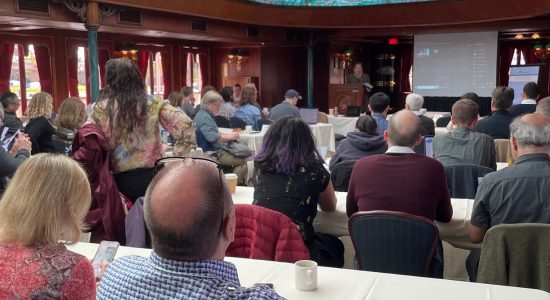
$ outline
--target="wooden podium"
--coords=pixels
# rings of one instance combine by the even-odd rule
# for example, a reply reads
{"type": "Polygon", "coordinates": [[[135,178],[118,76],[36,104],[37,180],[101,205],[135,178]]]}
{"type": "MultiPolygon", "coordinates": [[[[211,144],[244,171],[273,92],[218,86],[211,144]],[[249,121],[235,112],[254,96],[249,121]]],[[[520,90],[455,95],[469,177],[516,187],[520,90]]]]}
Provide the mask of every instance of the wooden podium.
{"type": "Polygon", "coordinates": [[[348,105],[349,106],[361,106],[361,113],[367,109],[367,96],[364,88],[362,84],[329,84],[329,92],[328,107],[331,108],[338,107],[338,114],[346,115],[348,105]]]}

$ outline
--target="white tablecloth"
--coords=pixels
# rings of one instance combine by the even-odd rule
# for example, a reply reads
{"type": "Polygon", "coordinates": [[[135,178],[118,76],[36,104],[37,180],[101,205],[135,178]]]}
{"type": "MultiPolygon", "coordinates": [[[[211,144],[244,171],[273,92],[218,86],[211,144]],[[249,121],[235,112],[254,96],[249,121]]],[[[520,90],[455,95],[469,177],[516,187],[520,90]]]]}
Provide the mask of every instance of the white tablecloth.
{"type": "Polygon", "coordinates": [[[356,123],[359,118],[360,117],[344,117],[334,116],[328,115],[328,123],[333,125],[335,134],[339,134],[345,136],[350,132],[354,132],[356,123]]]}
{"type": "MultiPolygon", "coordinates": [[[[319,267],[318,272],[318,290],[306,292],[295,289],[294,282],[294,264],[228,257],[225,260],[235,264],[242,286],[252,286],[256,283],[272,283],[278,294],[288,299],[313,299],[318,300],[329,299],[364,300],[387,299],[435,300],[476,299],[500,299],[504,300],[513,299],[546,300],[550,299],[550,295],[542,291],[529,289],[435,279],[371,272],[319,267]]],[[[71,250],[92,259],[99,244],[79,243],[68,247],[71,250]]],[[[129,255],[148,256],[151,250],[126,247],[120,247],[116,254],[116,258],[129,255]]]]}
{"type": "MultiPolygon", "coordinates": [[[[310,125],[311,130],[318,147],[327,147],[328,152],[335,152],[335,136],[333,127],[331,124],[317,123],[319,124],[310,125]]],[[[250,149],[257,153],[261,148],[263,140],[265,134],[261,132],[255,133],[250,133],[240,132],[239,142],[246,144],[250,149]]],[[[221,129],[222,131],[227,129],[221,129]]]]}

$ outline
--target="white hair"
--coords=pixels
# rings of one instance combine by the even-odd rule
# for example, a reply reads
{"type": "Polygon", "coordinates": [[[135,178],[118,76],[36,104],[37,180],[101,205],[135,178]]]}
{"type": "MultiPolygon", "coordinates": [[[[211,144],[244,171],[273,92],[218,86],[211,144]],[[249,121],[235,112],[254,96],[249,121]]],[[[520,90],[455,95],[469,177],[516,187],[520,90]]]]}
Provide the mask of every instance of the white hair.
{"type": "Polygon", "coordinates": [[[423,96],[418,94],[412,93],[411,93],[407,95],[406,99],[406,103],[409,107],[411,111],[420,111],[421,107],[422,108],[424,101],[424,100],[423,96]]]}
{"type": "Polygon", "coordinates": [[[208,104],[220,102],[224,101],[223,100],[222,96],[219,93],[215,91],[208,91],[208,92],[204,94],[201,100],[201,108],[207,110],[207,108],[208,104]]]}
{"type": "Polygon", "coordinates": [[[550,148],[550,122],[545,122],[542,124],[535,124],[528,122],[524,121],[520,116],[514,120],[510,126],[510,133],[520,147],[533,146],[538,147],[542,147],[548,149],[550,148]]]}

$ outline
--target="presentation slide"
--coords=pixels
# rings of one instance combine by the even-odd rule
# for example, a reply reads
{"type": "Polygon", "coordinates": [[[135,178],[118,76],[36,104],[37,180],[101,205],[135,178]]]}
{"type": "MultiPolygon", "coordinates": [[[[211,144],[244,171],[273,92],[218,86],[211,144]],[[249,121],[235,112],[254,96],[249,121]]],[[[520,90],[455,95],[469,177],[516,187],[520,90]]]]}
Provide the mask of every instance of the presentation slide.
{"type": "Polygon", "coordinates": [[[527,65],[525,66],[512,66],[510,70],[509,79],[509,87],[514,89],[514,104],[521,104],[521,94],[525,85],[529,82],[533,82],[537,83],[539,75],[540,67],[539,65],[527,65]]]}
{"type": "Polygon", "coordinates": [[[460,96],[468,92],[474,92],[483,97],[488,97],[496,86],[497,70],[497,56],[498,32],[472,32],[468,33],[460,33],[417,35],[414,38],[413,79],[413,92],[426,96],[460,96]]]}

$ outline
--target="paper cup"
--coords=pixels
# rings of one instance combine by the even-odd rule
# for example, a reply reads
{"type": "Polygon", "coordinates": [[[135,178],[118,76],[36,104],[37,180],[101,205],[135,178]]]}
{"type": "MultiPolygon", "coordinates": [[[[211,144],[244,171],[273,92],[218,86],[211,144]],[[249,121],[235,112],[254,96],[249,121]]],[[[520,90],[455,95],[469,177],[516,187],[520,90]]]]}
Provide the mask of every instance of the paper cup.
{"type": "Polygon", "coordinates": [[[247,125],[245,128],[245,132],[247,133],[251,133],[253,128],[252,127],[251,125],[247,125]]]}
{"type": "Polygon", "coordinates": [[[229,189],[232,194],[234,194],[236,191],[238,177],[236,174],[232,173],[227,173],[229,174],[225,174],[225,179],[227,183],[229,189]]]}
{"type": "Polygon", "coordinates": [[[334,114],[334,109],[330,108],[329,111],[329,115],[333,116],[334,114]]]}

